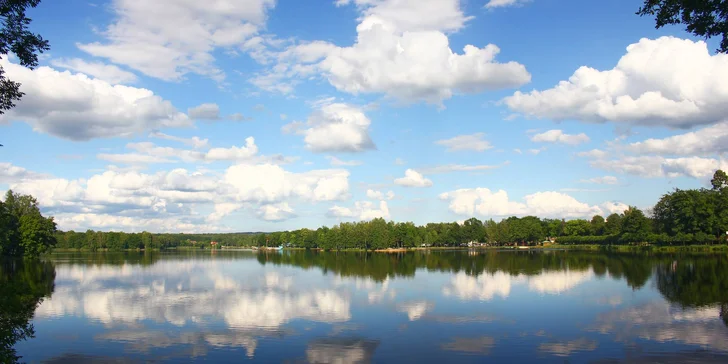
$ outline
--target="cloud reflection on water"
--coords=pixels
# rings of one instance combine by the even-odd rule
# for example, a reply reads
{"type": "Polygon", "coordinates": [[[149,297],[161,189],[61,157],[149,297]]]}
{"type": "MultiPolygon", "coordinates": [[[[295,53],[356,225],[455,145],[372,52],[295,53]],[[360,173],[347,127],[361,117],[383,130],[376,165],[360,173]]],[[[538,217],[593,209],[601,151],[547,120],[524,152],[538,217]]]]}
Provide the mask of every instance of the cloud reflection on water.
{"type": "Polygon", "coordinates": [[[118,323],[132,323],[143,320],[149,320],[181,326],[191,322],[198,323],[222,319],[230,328],[257,328],[274,329],[294,319],[304,319],[317,322],[344,322],[350,319],[350,301],[346,295],[333,289],[317,288],[304,291],[291,290],[292,278],[279,276],[273,272],[249,276],[240,281],[232,278],[233,274],[225,274],[220,269],[225,267],[211,262],[183,263],[169,264],[159,263],[148,269],[139,270],[132,274],[126,266],[116,267],[102,267],[58,266],[57,276],[60,283],[51,299],[45,301],[36,311],[37,317],[54,317],[64,315],[83,316],[108,325],[118,323]],[[240,282],[247,282],[247,287],[240,282]]]}
{"type": "Polygon", "coordinates": [[[596,341],[590,340],[586,338],[580,338],[575,340],[559,342],[549,342],[540,344],[538,348],[539,351],[549,353],[558,356],[569,356],[573,353],[579,351],[595,351],[598,345],[596,341]]]}
{"type": "Polygon", "coordinates": [[[379,341],[366,340],[358,338],[325,338],[312,341],[308,346],[306,353],[306,358],[309,363],[313,364],[317,363],[338,364],[345,364],[368,363],[372,361],[372,356],[379,345],[379,341]]]}
{"type": "Polygon", "coordinates": [[[426,312],[434,308],[434,304],[426,301],[416,301],[412,302],[401,303],[397,307],[398,311],[407,313],[409,321],[415,321],[423,317],[426,312]]]}
{"type": "Polygon", "coordinates": [[[590,269],[583,271],[570,270],[556,271],[543,271],[539,274],[530,276],[522,274],[514,275],[498,272],[492,274],[484,273],[476,277],[468,275],[462,272],[454,275],[451,279],[450,283],[444,286],[442,292],[446,296],[454,296],[462,300],[473,300],[488,301],[497,296],[504,299],[509,296],[513,286],[520,284],[527,284],[529,290],[543,294],[559,294],[567,291],[593,278],[594,272],[590,269]]]}
{"type": "Polygon", "coordinates": [[[616,340],[630,342],[638,338],[662,343],[669,342],[677,342],[689,345],[696,345],[706,349],[724,351],[728,352],[728,329],[721,319],[719,306],[714,306],[698,308],[680,308],[665,302],[653,302],[639,306],[607,312],[598,316],[594,324],[587,329],[601,333],[615,335],[616,340]]]}

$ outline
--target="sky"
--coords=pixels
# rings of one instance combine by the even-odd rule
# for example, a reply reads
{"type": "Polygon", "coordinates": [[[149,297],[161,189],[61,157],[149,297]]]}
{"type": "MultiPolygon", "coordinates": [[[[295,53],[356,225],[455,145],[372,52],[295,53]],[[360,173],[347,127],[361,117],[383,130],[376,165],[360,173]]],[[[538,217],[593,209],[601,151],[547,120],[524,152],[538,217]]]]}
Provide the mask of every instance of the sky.
{"type": "Polygon", "coordinates": [[[572,219],[622,212],[628,204],[647,210],[665,193],[675,188],[706,188],[715,169],[728,167],[722,156],[728,149],[728,56],[714,53],[719,41],[693,37],[679,25],[656,29],[652,18],[635,15],[641,1],[511,0],[229,0],[112,0],[107,2],[71,0],[61,2],[45,1],[27,13],[33,20],[31,29],[51,42],[34,71],[20,66],[11,53],[0,60],[7,77],[22,83],[23,99],[0,120],[0,189],[35,195],[45,213],[54,216],[59,229],[170,232],[274,231],[307,228],[375,218],[424,223],[532,215],[572,219]]]}

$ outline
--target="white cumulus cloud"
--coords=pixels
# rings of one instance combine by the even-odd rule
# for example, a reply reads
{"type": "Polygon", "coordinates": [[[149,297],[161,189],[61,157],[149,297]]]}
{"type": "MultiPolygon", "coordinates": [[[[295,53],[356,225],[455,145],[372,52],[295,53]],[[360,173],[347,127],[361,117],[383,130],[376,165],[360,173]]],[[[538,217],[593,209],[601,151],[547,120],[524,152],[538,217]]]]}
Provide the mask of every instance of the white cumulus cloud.
{"type": "Polygon", "coordinates": [[[512,201],[504,189],[494,192],[487,188],[477,188],[473,189],[461,189],[439,195],[440,200],[449,201],[449,210],[459,215],[470,216],[476,215],[499,217],[535,215],[541,217],[554,217],[577,218],[588,217],[603,213],[599,207],[580,202],[571,196],[562,193],[549,191],[533,193],[524,197],[522,202],[512,201]]]}
{"type": "Polygon", "coordinates": [[[440,105],[455,94],[476,93],[483,91],[517,87],[530,82],[531,76],[523,65],[513,61],[502,63],[495,59],[501,49],[492,43],[484,46],[465,45],[460,53],[452,50],[447,33],[461,29],[471,17],[464,15],[460,0],[355,0],[357,7],[361,14],[356,30],[357,36],[353,45],[341,47],[322,41],[304,42],[293,45],[281,52],[268,52],[262,59],[266,60],[273,59],[277,61],[272,69],[253,78],[251,82],[266,90],[289,93],[297,81],[317,73],[321,74],[338,90],[352,94],[381,93],[403,102],[426,102],[440,105]]]}
{"type": "Polygon", "coordinates": [[[395,179],[394,182],[395,184],[406,187],[429,187],[433,185],[432,181],[426,178],[420,173],[412,169],[406,169],[404,177],[395,179]]]}
{"type": "Polygon", "coordinates": [[[614,172],[634,175],[647,178],[668,177],[674,178],[675,177],[685,176],[698,179],[706,178],[713,175],[716,169],[728,169],[728,165],[727,161],[711,158],[693,157],[667,158],[660,156],[619,156],[613,159],[605,158],[601,158],[593,159],[589,162],[592,167],[614,172]]]}
{"type": "Polygon", "coordinates": [[[218,224],[222,218],[237,210],[245,209],[264,221],[281,221],[295,216],[292,203],[342,200],[348,198],[348,172],[343,170],[316,170],[304,172],[289,172],[277,165],[264,164],[240,164],[229,167],[222,175],[212,172],[193,172],[180,168],[148,174],[135,171],[116,171],[110,170],[84,178],[72,180],[39,175],[10,165],[5,174],[0,172],[0,180],[7,181],[10,188],[18,192],[35,196],[45,212],[56,216],[60,229],[79,229],[84,228],[133,230],[146,229],[152,231],[219,231],[228,229],[223,225],[218,224]]]}
{"type": "Polygon", "coordinates": [[[390,219],[390,214],[387,202],[385,201],[380,201],[378,205],[370,201],[357,201],[353,208],[344,207],[336,205],[329,209],[327,215],[331,217],[342,218],[355,218],[364,221],[379,218],[390,219]]]}
{"type": "Polygon", "coordinates": [[[282,128],[283,132],[303,135],[307,148],[314,152],[360,152],[376,148],[369,134],[370,120],[359,107],[340,103],[324,104],[310,115],[306,123],[294,122],[286,125],[282,128]]]}
{"type": "Polygon", "coordinates": [[[611,122],[650,126],[663,126],[675,128],[687,128],[699,125],[713,124],[723,120],[728,112],[728,56],[723,54],[711,55],[705,42],[669,37],[662,37],[654,40],[645,38],[627,47],[627,52],[612,70],[601,71],[585,66],[581,67],[566,81],[562,81],[553,88],[541,91],[535,90],[529,93],[518,92],[504,99],[505,104],[514,111],[530,116],[555,120],[576,120],[595,123],[611,122]]]}
{"type": "Polygon", "coordinates": [[[631,143],[627,148],[628,151],[638,154],[674,155],[687,156],[711,156],[721,154],[728,152],[728,121],[723,121],[718,124],[702,128],[696,131],[680,134],[665,138],[659,139],[652,138],[639,142],[631,143]]]}
{"type": "Polygon", "coordinates": [[[381,191],[369,189],[366,192],[367,199],[368,198],[374,200],[391,200],[395,197],[395,193],[393,191],[389,191],[385,193],[381,191]]]}
{"type": "Polygon", "coordinates": [[[72,140],[86,140],[97,138],[124,137],[164,127],[183,127],[192,125],[191,120],[183,113],[177,111],[170,101],[165,100],[146,89],[111,84],[103,80],[90,78],[83,74],[74,74],[68,71],[60,72],[48,67],[41,67],[31,70],[3,59],[0,63],[9,78],[22,84],[20,90],[26,94],[12,110],[0,116],[0,122],[10,120],[20,120],[28,123],[37,131],[72,140]]]}
{"type": "Polygon", "coordinates": [[[191,73],[207,76],[219,81],[225,78],[224,72],[215,65],[214,50],[218,48],[224,48],[241,45],[264,27],[268,10],[274,7],[276,0],[249,0],[245,1],[225,0],[218,0],[213,3],[188,0],[159,0],[155,1],[139,0],[114,0],[110,6],[116,17],[103,33],[107,41],[77,45],[81,50],[97,57],[103,57],[114,63],[125,65],[149,76],[169,81],[180,81],[186,74],[191,73]]]}

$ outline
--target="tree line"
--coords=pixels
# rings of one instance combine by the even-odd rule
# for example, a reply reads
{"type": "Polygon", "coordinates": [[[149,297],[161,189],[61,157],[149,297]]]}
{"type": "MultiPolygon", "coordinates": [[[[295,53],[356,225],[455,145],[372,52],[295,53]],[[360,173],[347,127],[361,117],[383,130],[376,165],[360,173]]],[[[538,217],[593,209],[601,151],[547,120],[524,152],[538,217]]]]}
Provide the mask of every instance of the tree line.
{"type": "Polygon", "coordinates": [[[535,216],[509,217],[497,222],[492,219],[482,221],[473,217],[463,222],[433,223],[418,226],[411,222],[395,222],[377,218],[370,221],[340,223],[330,227],[263,233],[196,234],[142,232],[138,233],[87,231],[56,231],[54,219],[41,216],[37,201],[31,196],[21,195],[8,191],[4,202],[0,203],[0,254],[5,255],[25,255],[36,256],[51,248],[90,250],[137,250],[183,248],[205,249],[225,247],[274,247],[281,246],[310,249],[341,250],[351,249],[370,250],[393,248],[438,247],[457,247],[475,244],[486,244],[495,246],[514,245],[535,245],[547,242],[556,242],[560,244],[601,244],[610,245],[642,243],[646,242],[663,245],[680,245],[725,243],[728,229],[728,174],[718,169],[711,182],[712,188],[675,190],[662,196],[648,215],[632,205],[622,213],[613,213],[605,218],[597,215],[589,219],[542,219],[535,216]]]}
{"type": "Polygon", "coordinates": [[[160,250],[178,248],[203,249],[218,249],[223,246],[234,247],[250,247],[255,246],[254,233],[205,233],[195,234],[173,233],[152,233],[144,231],[137,233],[115,232],[107,232],[88,230],[84,232],[66,231],[59,231],[55,233],[56,240],[55,249],[70,249],[94,251],[101,251],[108,250],[112,251],[135,250],[160,250]]]}
{"type": "Polygon", "coordinates": [[[432,247],[457,247],[477,243],[500,246],[505,245],[532,245],[554,241],[561,244],[606,244],[611,245],[645,243],[664,245],[683,245],[725,243],[728,232],[728,174],[718,169],[711,180],[712,189],[702,189],[675,190],[662,196],[649,215],[631,205],[623,213],[613,213],[605,218],[597,214],[590,219],[542,219],[536,216],[510,217],[497,222],[492,219],[481,221],[473,217],[461,223],[429,223],[423,226],[417,226],[411,222],[396,223],[379,218],[364,222],[345,222],[330,227],[258,234],[254,240],[258,246],[285,246],[305,248],[319,248],[327,250],[357,249],[370,250],[391,248],[432,247]]]}

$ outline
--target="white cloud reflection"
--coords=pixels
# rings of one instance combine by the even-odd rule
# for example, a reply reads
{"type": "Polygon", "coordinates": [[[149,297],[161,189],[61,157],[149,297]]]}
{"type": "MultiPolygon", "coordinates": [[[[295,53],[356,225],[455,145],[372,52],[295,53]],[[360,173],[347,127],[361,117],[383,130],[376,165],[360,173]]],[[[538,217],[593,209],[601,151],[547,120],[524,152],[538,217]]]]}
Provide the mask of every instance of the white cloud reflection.
{"type": "Polygon", "coordinates": [[[476,276],[470,276],[463,272],[454,275],[449,283],[443,287],[442,291],[445,296],[454,296],[462,300],[473,300],[488,301],[497,296],[504,299],[510,295],[513,286],[519,284],[527,284],[529,290],[543,294],[561,294],[594,277],[593,270],[580,271],[572,270],[564,270],[562,271],[543,271],[539,274],[530,276],[522,274],[514,275],[502,272],[497,272],[492,274],[486,273],[476,276]]]}
{"type": "Polygon", "coordinates": [[[594,324],[589,329],[605,334],[612,334],[616,336],[617,340],[629,342],[638,338],[662,343],[669,342],[679,342],[685,344],[699,346],[703,349],[724,351],[728,353],[728,327],[721,321],[720,308],[716,306],[697,308],[680,308],[665,302],[653,302],[641,306],[607,312],[598,316],[594,324]]]}
{"type": "Polygon", "coordinates": [[[408,302],[400,304],[397,306],[398,311],[407,313],[408,317],[410,321],[415,321],[423,317],[427,311],[434,309],[434,304],[430,303],[426,301],[416,301],[414,302],[408,302]]]}
{"type": "Polygon", "coordinates": [[[316,363],[339,364],[366,363],[371,362],[373,354],[380,343],[368,340],[344,338],[326,338],[313,341],[309,345],[306,351],[306,356],[307,362],[312,364],[316,363]]]}
{"type": "Polygon", "coordinates": [[[58,266],[56,270],[57,286],[54,295],[40,305],[36,312],[36,317],[52,317],[62,315],[82,316],[108,325],[149,320],[181,326],[191,322],[224,321],[227,327],[241,329],[276,329],[294,319],[330,323],[347,321],[351,318],[349,297],[342,292],[324,287],[317,287],[299,291],[293,289],[292,278],[262,271],[243,277],[224,271],[234,267],[225,262],[206,261],[186,262],[159,262],[142,270],[128,265],[116,266],[58,266]]]}

